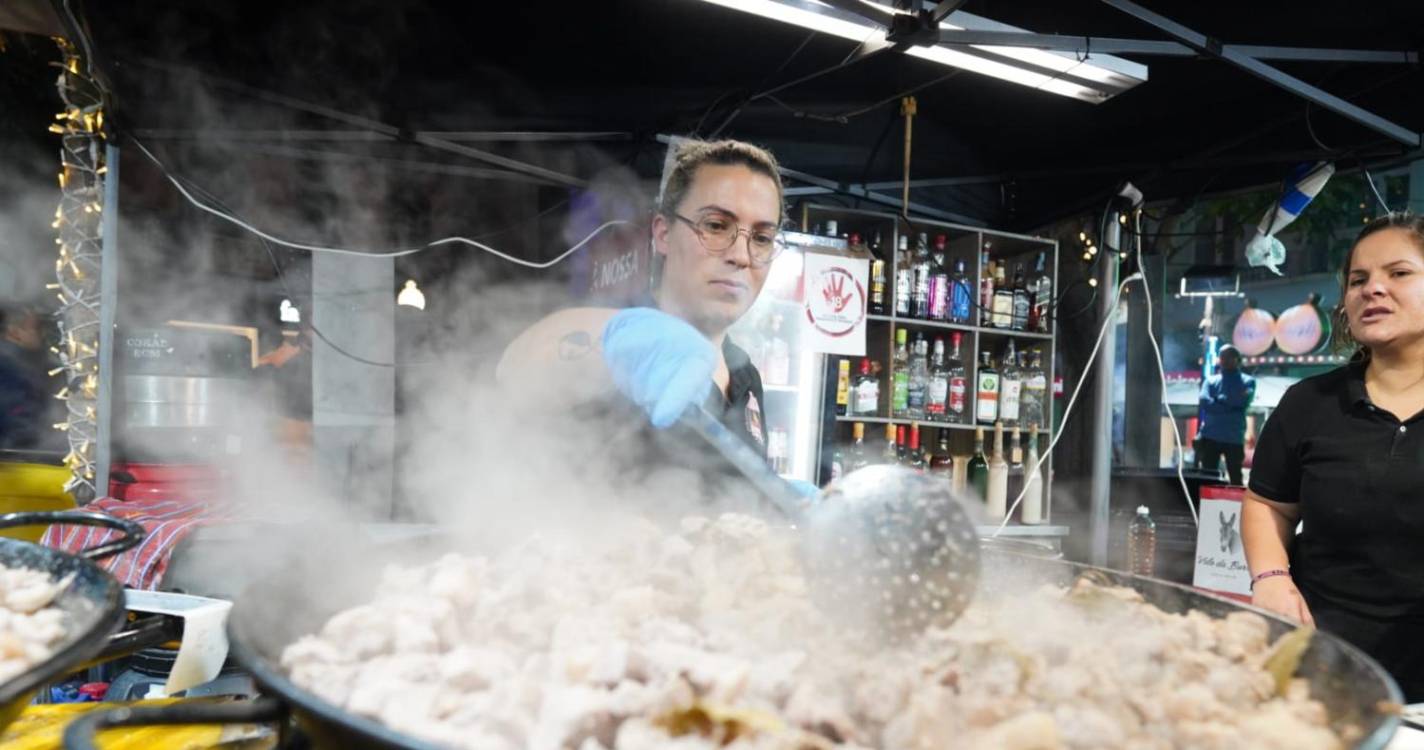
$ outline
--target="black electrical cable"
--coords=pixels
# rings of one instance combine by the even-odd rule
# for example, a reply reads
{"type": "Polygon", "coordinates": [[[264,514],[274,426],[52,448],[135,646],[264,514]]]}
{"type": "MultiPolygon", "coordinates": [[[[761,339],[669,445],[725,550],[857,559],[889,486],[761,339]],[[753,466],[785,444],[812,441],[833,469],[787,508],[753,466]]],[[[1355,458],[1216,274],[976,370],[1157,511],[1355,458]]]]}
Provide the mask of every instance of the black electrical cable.
{"type": "MultiPolygon", "coordinates": [[[[318,338],[340,354],[350,359],[367,365],[390,368],[405,366],[425,366],[431,363],[397,363],[372,360],[353,353],[338,345],[323,333],[309,318],[306,325],[318,338]]],[[[258,236],[258,240],[266,252],[276,274],[280,286],[287,297],[299,299],[302,297],[295,294],[288,283],[284,272],[272,246],[266,239],[258,236]]],[[[189,179],[173,176],[182,182],[191,190],[201,195],[216,207],[240,219],[243,218],[214,195],[189,179]]]]}
{"type": "MultiPolygon", "coordinates": [[[[864,185],[868,183],[869,174],[875,160],[886,141],[895,124],[899,121],[899,115],[892,113],[877,138],[861,170],[861,178],[859,184],[864,185]]],[[[854,201],[857,208],[861,206],[861,199],[857,196],[854,201]]]]}
{"type": "Polygon", "coordinates": [[[866,45],[864,41],[855,48],[839,63],[813,72],[766,90],[752,94],[744,98],[721,123],[706,136],[709,140],[715,138],[736,119],[747,105],[760,99],[770,97],[784,90],[837,71],[875,56],[888,47],[882,48],[857,57],[857,53],[866,45]]]}
{"type": "Polygon", "coordinates": [[[958,76],[962,71],[956,69],[906,90],[880,100],[872,104],[856,109],[833,115],[823,115],[798,109],[791,106],[775,96],[766,96],[766,98],[789,112],[796,118],[843,124],[847,124],[850,119],[861,116],[881,107],[897,102],[901,99],[958,76]]]}
{"type": "MultiPolygon", "coordinates": [[[[1347,159],[1353,156],[1357,161],[1369,188],[1375,199],[1387,214],[1395,213],[1380,193],[1375,185],[1373,177],[1365,163],[1363,157],[1359,156],[1356,149],[1348,149],[1338,158],[1347,159]]],[[[1327,152],[1338,153],[1338,149],[1332,148],[1323,143],[1314,130],[1311,117],[1312,109],[1312,103],[1307,100],[1305,111],[1305,122],[1308,134],[1317,147],[1327,152]]]]}
{"type": "MultiPolygon", "coordinates": [[[[818,33],[812,29],[773,72],[763,77],[760,85],[764,85],[765,81],[782,72],[800,53],[818,33]]],[[[725,92],[717,97],[704,111],[691,132],[695,134],[699,134],[708,116],[713,112],[717,105],[739,90],[733,89],[725,92]]]]}

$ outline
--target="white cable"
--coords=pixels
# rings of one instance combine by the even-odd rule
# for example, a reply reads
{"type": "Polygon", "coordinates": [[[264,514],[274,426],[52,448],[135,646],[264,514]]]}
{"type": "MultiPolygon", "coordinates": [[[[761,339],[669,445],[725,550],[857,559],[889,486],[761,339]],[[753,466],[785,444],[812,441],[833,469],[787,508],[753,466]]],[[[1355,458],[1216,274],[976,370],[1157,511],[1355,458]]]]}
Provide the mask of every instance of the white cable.
{"type": "Polygon", "coordinates": [[[299,250],[367,258],[393,258],[416,254],[440,245],[459,243],[470,245],[514,264],[540,270],[551,268],[575,253],[595,237],[609,227],[621,225],[631,225],[631,221],[615,220],[605,222],[563,253],[549,261],[533,262],[515,257],[472,239],[456,236],[433,241],[422,246],[389,252],[369,252],[291,242],[271,235],[235,217],[200,202],[172,176],[164,165],[138,139],[130,137],[131,141],[155,164],[169,182],[195,207],[224,220],[275,244],[299,250]]]}
{"type": "Polygon", "coordinates": [[[1362,172],[1371,191],[1381,207],[1384,209],[1387,215],[1391,215],[1394,213],[1381,194],[1378,190],[1368,169],[1364,167],[1362,162],[1361,166],[1362,172]]]}
{"type": "Polygon", "coordinates": [[[1166,414],[1172,430],[1177,451],[1176,470],[1178,480],[1195,526],[1199,526],[1198,513],[1184,478],[1185,453],[1180,432],[1168,402],[1167,381],[1162,354],[1153,329],[1152,289],[1145,277],[1145,267],[1142,256],[1141,237],[1141,212],[1137,210],[1135,218],[1134,236],[1138,273],[1141,277],[1146,303],[1146,322],[1148,338],[1152,346],[1161,384],[1162,402],[1162,409],[1166,414]]]}
{"type": "MultiPolygon", "coordinates": [[[[1033,470],[1041,475],[1043,465],[1051,456],[1054,449],[1065,433],[1064,428],[1068,421],[1083,386],[1089,380],[1088,376],[1097,357],[1109,327],[1116,324],[1116,310],[1124,290],[1128,284],[1142,279],[1141,273],[1134,273],[1122,281],[1117,288],[1111,304],[1108,308],[1109,312],[1098,334],[1093,347],[1059,423],[1057,435],[1053,438],[1035,466],[1033,470]]],[[[1027,492],[1030,485],[1026,480],[1018,495],[1007,511],[998,528],[990,538],[996,538],[1004,531],[1027,492]]]]}

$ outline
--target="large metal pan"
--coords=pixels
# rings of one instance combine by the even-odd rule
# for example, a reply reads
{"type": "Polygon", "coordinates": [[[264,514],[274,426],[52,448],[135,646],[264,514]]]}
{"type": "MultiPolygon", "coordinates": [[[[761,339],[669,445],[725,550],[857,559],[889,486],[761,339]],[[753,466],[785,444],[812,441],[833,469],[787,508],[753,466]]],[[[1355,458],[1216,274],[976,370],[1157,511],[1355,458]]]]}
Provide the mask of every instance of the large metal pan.
{"type": "MultiPolygon", "coordinates": [[[[93,750],[93,734],[101,727],[158,724],[285,721],[289,715],[317,748],[400,748],[408,750],[434,750],[437,746],[392,730],[371,719],[349,713],[294,684],[279,665],[282,651],[299,637],[318,630],[333,613],[368,600],[380,567],[395,558],[386,553],[338,555],[328,551],[302,559],[278,575],[259,580],[238,601],[228,622],[232,653],[250,672],[266,697],[248,704],[185,707],[180,714],[164,708],[95,712],[75,722],[66,733],[66,750],[93,750]]],[[[1317,633],[1296,674],[1309,681],[1312,695],[1324,703],[1337,730],[1352,724],[1364,733],[1354,747],[1363,750],[1384,749],[1401,722],[1390,707],[1401,703],[1401,693],[1386,672],[1360,650],[1329,634],[1317,633]]],[[[1080,575],[1090,575],[1105,583],[1130,587],[1140,592],[1147,601],[1171,613],[1196,609],[1217,617],[1250,608],[1179,585],[1085,565],[1023,555],[985,547],[980,592],[992,592],[1006,587],[1055,583],[1067,586],[1080,575]]],[[[1295,628],[1291,623],[1261,612],[1269,620],[1273,639],[1295,628]]],[[[429,559],[429,543],[417,550],[403,549],[399,559],[429,559]]]]}
{"type": "Polygon", "coordinates": [[[0,515],[0,529],[36,525],[63,524],[112,528],[123,532],[124,536],[107,544],[85,550],[77,555],[15,539],[0,538],[0,564],[12,568],[25,568],[43,571],[58,580],[72,575],[72,581],[57,596],[53,604],[65,612],[68,620],[66,634],[49,658],[0,685],[0,731],[13,721],[40,687],[79,668],[109,647],[109,638],[124,623],[125,615],[122,585],[94,562],[134,547],[144,538],[144,528],[134,522],[95,512],[63,511],[59,512],[23,512],[0,515]]]}

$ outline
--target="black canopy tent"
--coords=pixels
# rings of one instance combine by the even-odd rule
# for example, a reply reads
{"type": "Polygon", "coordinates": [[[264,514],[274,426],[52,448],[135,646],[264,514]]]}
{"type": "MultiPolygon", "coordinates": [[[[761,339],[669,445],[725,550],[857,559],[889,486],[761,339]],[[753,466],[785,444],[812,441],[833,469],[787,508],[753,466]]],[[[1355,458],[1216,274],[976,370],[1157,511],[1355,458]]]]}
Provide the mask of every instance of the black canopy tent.
{"type": "MultiPolygon", "coordinates": [[[[112,114],[121,127],[154,139],[297,146],[323,152],[400,154],[423,161],[505,171],[500,155],[551,170],[540,178],[587,178],[597,164],[582,143],[621,158],[663,133],[712,132],[755,140],[773,148],[787,167],[819,181],[791,180],[806,192],[851,194],[867,183],[883,194],[899,194],[900,148],[886,133],[898,116],[897,93],[914,90],[919,102],[911,200],[928,211],[1017,230],[1032,229],[1096,203],[1126,178],[1157,199],[1276,182],[1292,164],[1315,158],[1363,159],[1376,164],[1416,155],[1424,108],[1424,78],[1416,53],[1424,44],[1424,7],[1406,0],[1353,6],[1267,2],[1233,6],[1153,2],[1150,9],[1178,25],[1158,26],[1123,2],[967,2],[962,9],[1044,35],[1041,43],[1102,49],[1137,39],[1153,54],[1117,53],[1149,66],[1149,80],[1100,104],[1090,104],[891,52],[842,65],[855,43],[696,0],[551,4],[334,3],[270,4],[202,3],[156,0],[134,4],[69,2],[91,35],[96,63],[113,90],[112,114]],[[1244,45],[1288,47],[1295,51],[1248,59],[1318,87],[1413,136],[1413,144],[1340,114],[1289,84],[1265,80],[1232,55],[1244,45]],[[173,99],[175,75],[235,82],[201,112],[173,99]],[[229,110],[264,107],[267,126],[244,133],[229,110]],[[1199,50],[1180,35],[1183,29],[1205,35],[1199,50]],[[771,96],[755,95],[803,79],[771,96]]],[[[656,171],[661,161],[645,147],[639,171],[656,171]]]]}
{"type": "MultiPolygon", "coordinates": [[[[1148,80],[1099,104],[1085,103],[889,51],[857,58],[856,43],[696,0],[550,4],[335,3],[241,4],[151,0],[130,4],[34,0],[21,28],[73,36],[83,26],[97,73],[109,87],[115,129],[172,157],[170,168],[192,176],[246,154],[263,160],[376,161],[442,180],[467,179],[507,194],[507,185],[532,186],[515,218],[535,221],[565,194],[612,166],[650,179],[662,168],[660,134],[716,134],[762,142],[779,154],[794,196],[894,209],[902,175],[899,100],[906,92],[918,97],[910,213],[1029,232],[1100,206],[1128,179],[1154,200],[1177,199],[1184,205],[1205,194],[1274,183],[1299,162],[1331,158],[1344,169],[1402,164],[1420,158],[1424,81],[1416,53],[1424,44],[1424,5],[1403,0],[1356,8],[1271,1],[1228,8],[1212,4],[1151,2],[1151,12],[1124,0],[1015,2],[971,0],[962,9],[1042,35],[1032,43],[1063,50],[1098,48],[1148,65],[1148,80]]],[[[541,236],[515,233],[509,249],[542,259],[541,236]]],[[[1062,334],[1090,343],[1096,323],[1062,334]]],[[[392,229],[388,243],[428,236],[392,229]]],[[[287,206],[307,203],[295,188],[283,194],[287,206]]],[[[455,263],[456,254],[426,254],[429,263],[455,263]]],[[[959,41],[1003,43],[1010,39],[965,36],[959,41]]]]}

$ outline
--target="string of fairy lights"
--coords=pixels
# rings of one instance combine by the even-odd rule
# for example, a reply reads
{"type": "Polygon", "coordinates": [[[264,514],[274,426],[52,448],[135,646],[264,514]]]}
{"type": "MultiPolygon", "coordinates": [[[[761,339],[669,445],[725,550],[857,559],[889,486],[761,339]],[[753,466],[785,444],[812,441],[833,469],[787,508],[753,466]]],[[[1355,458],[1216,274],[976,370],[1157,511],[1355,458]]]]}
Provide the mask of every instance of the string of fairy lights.
{"type": "Polygon", "coordinates": [[[61,195],[52,226],[57,232],[56,281],[48,286],[57,293],[60,304],[56,318],[61,339],[54,349],[61,363],[50,375],[64,374],[64,386],[55,396],[66,404],[65,420],[53,426],[67,434],[68,450],[63,463],[73,472],[64,489],[82,502],[101,494],[95,488],[100,317],[100,281],[104,182],[106,169],[102,91],[89,76],[76,48],[66,40],[56,38],[62,57],[57,86],[64,108],[49,129],[61,137],[59,184],[61,195]]]}

